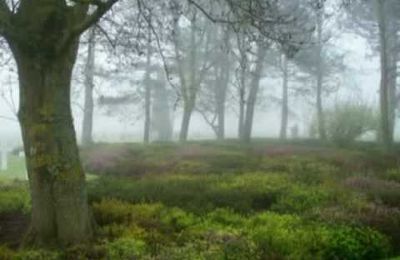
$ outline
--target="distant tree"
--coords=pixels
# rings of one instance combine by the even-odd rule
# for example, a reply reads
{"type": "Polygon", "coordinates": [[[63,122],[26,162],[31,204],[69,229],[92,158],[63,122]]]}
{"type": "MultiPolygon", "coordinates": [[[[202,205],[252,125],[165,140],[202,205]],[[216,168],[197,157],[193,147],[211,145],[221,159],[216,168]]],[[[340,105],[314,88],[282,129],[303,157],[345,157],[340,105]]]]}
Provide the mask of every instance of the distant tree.
{"type": "Polygon", "coordinates": [[[326,10],[326,0],[319,0],[317,1],[311,1],[311,9],[314,14],[312,17],[315,25],[315,32],[313,38],[310,43],[303,46],[296,55],[292,58],[300,71],[299,76],[297,79],[305,83],[299,92],[306,95],[312,95],[315,99],[315,106],[317,118],[317,132],[318,136],[322,141],[327,139],[324,111],[324,95],[338,90],[338,83],[334,78],[345,69],[343,61],[343,55],[337,52],[330,44],[332,37],[331,27],[328,27],[330,15],[326,10]],[[303,77],[308,74],[311,77],[303,77]]]}
{"type": "Polygon", "coordinates": [[[185,17],[176,13],[174,15],[174,25],[172,35],[172,40],[174,48],[174,63],[179,79],[179,96],[183,104],[183,113],[179,138],[180,141],[186,141],[188,137],[189,129],[191,118],[195,108],[200,89],[204,82],[206,73],[211,69],[210,52],[212,37],[209,21],[204,19],[198,10],[189,6],[185,17]],[[187,28],[182,28],[178,22],[187,17],[190,24],[187,28]]]}
{"type": "Polygon", "coordinates": [[[232,48],[231,39],[232,33],[229,28],[223,26],[219,26],[214,28],[214,42],[211,43],[213,47],[211,50],[212,54],[212,61],[210,71],[206,77],[204,87],[201,89],[198,102],[195,109],[200,113],[214,132],[218,140],[223,140],[225,137],[225,119],[226,105],[230,82],[232,66],[232,48]]]}
{"type": "Polygon", "coordinates": [[[84,96],[83,119],[82,126],[82,135],[81,140],[83,146],[89,145],[93,143],[93,125],[94,103],[94,99],[93,95],[94,87],[95,63],[96,34],[96,29],[94,25],[93,27],[89,29],[88,37],[87,52],[87,56],[85,64],[84,75],[84,87],[85,91],[84,96]]]}
{"type": "Polygon", "coordinates": [[[393,137],[395,122],[395,111],[397,104],[397,95],[396,91],[398,74],[398,64],[400,56],[400,43],[399,39],[400,25],[400,19],[398,15],[400,11],[400,2],[395,0],[352,0],[347,9],[349,14],[350,26],[353,30],[368,40],[373,48],[379,52],[381,77],[380,84],[380,126],[381,140],[386,149],[390,149],[393,143],[393,137]]]}

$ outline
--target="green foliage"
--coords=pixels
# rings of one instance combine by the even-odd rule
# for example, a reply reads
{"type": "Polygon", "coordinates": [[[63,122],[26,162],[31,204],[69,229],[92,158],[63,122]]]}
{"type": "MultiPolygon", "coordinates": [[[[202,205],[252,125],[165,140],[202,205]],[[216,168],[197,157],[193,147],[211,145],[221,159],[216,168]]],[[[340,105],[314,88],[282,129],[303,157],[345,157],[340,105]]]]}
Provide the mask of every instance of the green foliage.
{"type": "Polygon", "coordinates": [[[386,237],[375,231],[368,228],[361,228],[341,226],[330,230],[327,237],[326,246],[324,250],[324,259],[381,259],[388,256],[390,249],[390,244],[386,237]]]}
{"type": "Polygon", "coordinates": [[[14,258],[15,252],[10,249],[9,248],[4,246],[0,246],[0,259],[7,260],[12,260],[14,258]]]}
{"type": "Polygon", "coordinates": [[[154,176],[137,180],[105,177],[92,182],[89,187],[89,195],[92,200],[98,200],[104,197],[112,197],[133,202],[160,202],[166,205],[174,207],[179,207],[195,213],[200,213],[209,211],[219,207],[229,207],[238,211],[245,212],[269,208],[277,199],[280,194],[284,191],[287,185],[287,175],[259,173],[248,173],[246,174],[227,174],[185,175],[181,174],[154,176]]]}
{"type": "Polygon", "coordinates": [[[105,200],[94,205],[95,217],[108,216],[108,225],[120,230],[113,234],[113,248],[121,255],[125,254],[154,255],[163,259],[205,259],[209,258],[216,259],[267,259],[276,258],[299,259],[364,259],[368,256],[373,256],[377,259],[387,256],[390,246],[385,236],[368,228],[360,228],[344,226],[330,225],[314,221],[307,221],[296,215],[283,215],[270,212],[248,215],[238,214],[228,209],[217,209],[201,217],[197,217],[180,209],[166,207],[160,204],[134,204],[113,200],[105,200]],[[122,222],[123,226],[118,227],[114,224],[122,222]],[[151,226],[145,218],[151,218],[151,226]],[[135,232],[125,232],[132,228],[135,232]]]}
{"type": "MultiPolygon", "coordinates": [[[[260,141],[253,145],[243,146],[235,142],[217,143],[209,142],[180,145],[151,145],[147,146],[107,145],[92,148],[102,159],[93,161],[99,162],[100,176],[89,179],[89,196],[97,226],[96,240],[89,244],[66,248],[59,252],[28,250],[16,252],[5,247],[0,247],[0,259],[26,259],[20,257],[37,257],[29,259],[113,259],[234,259],[380,259],[390,255],[390,245],[400,253],[400,216],[397,174],[397,157],[377,153],[319,147],[315,144],[304,146],[270,144],[266,149],[266,141],[260,141]],[[111,158],[111,164],[103,162],[104,158],[111,158]],[[367,171],[370,177],[361,176],[367,171]],[[107,149],[106,154],[97,149],[107,149]]],[[[0,183],[0,227],[2,212],[29,212],[29,202],[28,185],[23,182],[12,182],[8,181],[0,183]]],[[[94,159],[87,150],[84,157],[94,159]]]]}
{"type": "Polygon", "coordinates": [[[0,183],[0,213],[14,212],[18,211],[21,212],[26,213],[30,211],[30,196],[26,184],[18,181],[13,182],[15,183],[4,185],[0,183]]]}
{"type": "Polygon", "coordinates": [[[58,260],[62,259],[61,256],[60,252],[43,250],[22,250],[24,251],[17,252],[13,257],[13,259],[18,260],[58,260]]]}
{"type": "Polygon", "coordinates": [[[317,210],[321,208],[332,206],[340,204],[344,204],[344,201],[351,198],[351,194],[342,191],[338,189],[334,189],[327,187],[313,187],[297,186],[293,185],[290,190],[289,190],[279,198],[279,200],[272,206],[272,210],[278,211],[279,212],[304,214],[310,212],[317,210]]]}
{"type": "Polygon", "coordinates": [[[386,179],[387,180],[395,182],[400,183],[400,170],[396,168],[397,169],[391,169],[386,172],[382,177],[386,179]]]}
{"type": "Polygon", "coordinates": [[[146,249],[146,244],[142,241],[130,238],[121,238],[107,244],[107,255],[108,259],[135,259],[143,255],[146,249]]]}
{"type": "Polygon", "coordinates": [[[369,131],[377,129],[378,119],[375,112],[369,106],[362,103],[348,102],[342,102],[336,104],[333,109],[326,111],[325,115],[326,123],[326,128],[329,140],[340,146],[347,146],[353,143],[356,139],[369,131]]]}

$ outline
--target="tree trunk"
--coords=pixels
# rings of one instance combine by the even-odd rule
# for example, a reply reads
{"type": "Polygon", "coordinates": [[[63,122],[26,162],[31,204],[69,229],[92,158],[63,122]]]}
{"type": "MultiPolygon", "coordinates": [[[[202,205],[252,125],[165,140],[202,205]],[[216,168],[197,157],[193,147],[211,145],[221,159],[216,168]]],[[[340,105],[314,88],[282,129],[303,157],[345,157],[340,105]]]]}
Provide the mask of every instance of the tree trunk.
{"type": "Polygon", "coordinates": [[[191,118],[194,106],[191,101],[187,101],[187,102],[184,106],[183,116],[181,125],[181,129],[179,139],[182,143],[183,142],[187,141],[190,123],[191,118]]]}
{"type": "Polygon", "coordinates": [[[264,60],[266,56],[266,49],[258,45],[257,55],[257,59],[255,69],[254,69],[250,86],[249,95],[247,102],[246,110],[243,128],[243,133],[242,140],[245,142],[250,142],[252,131],[255,107],[260,83],[261,75],[264,65],[264,60]]]}
{"type": "Polygon", "coordinates": [[[163,69],[159,69],[157,73],[157,79],[156,83],[153,88],[152,95],[154,101],[152,103],[152,125],[154,129],[158,134],[158,141],[171,141],[173,136],[173,124],[170,112],[171,110],[169,102],[169,95],[166,86],[165,78],[163,69]]]}
{"type": "Polygon", "coordinates": [[[327,139],[324,114],[323,109],[322,95],[323,91],[323,70],[322,65],[323,67],[322,56],[322,47],[323,41],[322,36],[323,16],[322,18],[323,13],[323,9],[317,11],[317,48],[318,55],[317,58],[317,87],[316,100],[317,116],[318,130],[319,138],[324,141],[327,139]]]}
{"type": "Polygon", "coordinates": [[[242,139],[244,127],[244,123],[246,106],[246,75],[247,57],[245,52],[241,50],[240,52],[241,56],[240,67],[240,76],[239,97],[239,111],[238,132],[238,139],[242,139]]]}
{"type": "Polygon", "coordinates": [[[215,95],[217,118],[217,125],[216,132],[217,140],[223,140],[225,137],[225,113],[226,99],[229,81],[230,76],[229,65],[229,57],[225,53],[226,57],[221,57],[222,61],[220,67],[219,75],[217,75],[218,79],[216,81],[215,91],[215,95]]]}
{"type": "Polygon", "coordinates": [[[93,143],[93,125],[94,103],[93,93],[94,85],[94,80],[95,58],[95,48],[96,44],[95,33],[95,29],[96,28],[92,27],[89,32],[88,49],[88,53],[85,70],[85,96],[84,111],[82,127],[82,145],[84,146],[89,145],[93,143]]]}
{"type": "Polygon", "coordinates": [[[377,0],[377,4],[378,24],[380,40],[380,59],[381,67],[380,96],[380,111],[381,135],[382,143],[385,149],[389,150],[391,148],[393,141],[393,135],[391,134],[389,106],[390,106],[389,95],[390,94],[389,87],[390,76],[389,75],[389,57],[387,37],[387,24],[385,16],[384,0],[377,0]]]}
{"type": "Polygon", "coordinates": [[[45,56],[32,55],[31,51],[20,47],[16,44],[10,44],[17,62],[20,88],[20,102],[19,117],[24,145],[32,202],[32,211],[31,228],[27,243],[32,243],[42,245],[60,244],[65,245],[83,243],[92,237],[92,227],[89,213],[85,183],[85,176],[80,162],[70,105],[70,87],[72,70],[75,62],[78,46],[77,41],[61,54],[45,56]]]}
{"type": "Polygon", "coordinates": [[[285,140],[287,139],[287,135],[288,115],[288,60],[286,56],[287,55],[283,55],[283,78],[282,99],[282,108],[281,121],[280,138],[281,140],[285,140]]]}
{"type": "Polygon", "coordinates": [[[393,143],[394,141],[394,135],[396,123],[397,94],[397,87],[398,67],[397,63],[399,59],[399,39],[398,32],[399,30],[396,22],[389,19],[388,24],[388,31],[387,35],[388,45],[388,53],[387,51],[389,67],[388,65],[389,88],[389,92],[388,96],[389,102],[389,109],[390,131],[390,135],[393,143]]]}
{"type": "Polygon", "coordinates": [[[147,45],[147,46],[146,69],[144,82],[145,90],[145,112],[144,133],[144,144],[148,144],[150,140],[150,136],[151,116],[151,86],[150,82],[151,50],[151,35],[149,32],[149,37],[147,45]]]}
{"type": "Polygon", "coordinates": [[[238,131],[238,138],[241,139],[243,135],[244,127],[246,105],[245,90],[242,86],[239,90],[239,112],[238,131]]]}
{"type": "Polygon", "coordinates": [[[217,131],[217,140],[224,140],[225,136],[225,99],[221,100],[217,105],[218,122],[217,131]]]}

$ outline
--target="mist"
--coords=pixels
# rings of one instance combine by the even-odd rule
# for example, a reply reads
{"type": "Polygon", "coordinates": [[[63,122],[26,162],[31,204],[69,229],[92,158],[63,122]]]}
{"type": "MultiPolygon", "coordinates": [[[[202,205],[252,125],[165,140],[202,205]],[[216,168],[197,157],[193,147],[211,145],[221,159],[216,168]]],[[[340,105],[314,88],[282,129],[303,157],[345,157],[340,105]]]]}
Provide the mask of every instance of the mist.
{"type": "Polygon", "coordinates": [[[0,259],[238,259],[398,259],[400,252],[400,135],[399,120],[400,1],[396,0],[136,0],[0,0],[0,259]]]}

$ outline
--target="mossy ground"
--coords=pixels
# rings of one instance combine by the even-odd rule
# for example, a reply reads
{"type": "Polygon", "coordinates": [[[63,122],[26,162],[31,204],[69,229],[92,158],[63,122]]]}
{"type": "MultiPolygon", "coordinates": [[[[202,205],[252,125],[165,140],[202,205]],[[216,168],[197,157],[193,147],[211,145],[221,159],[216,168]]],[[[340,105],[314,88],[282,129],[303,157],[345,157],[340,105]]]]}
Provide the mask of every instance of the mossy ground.
{"type": "MultiPolygon", "coordinates": [[[[269,140],[258,140],[252,145],[243,145],[236,141],[216,142],[195,142],[182,145],[174,144],[154,144],[147,146],[136,144],[99,144],[82,151],[84,166],[92,175],[88,183],[90,203],[98,226],[96,240],[92,243],[62,250],[16,250],[14,242],[1,235],[0,259],[385,259],[400,254],[400,153],[385,154],[372,144],[359,144],[352,149],[339,149],[312,142],[280,143],[269,140]]],[[[23,216],[29,213],[29,197],[26,181],[2,177],[0,181],[0,216],[11,214],[23,216]]]]}

